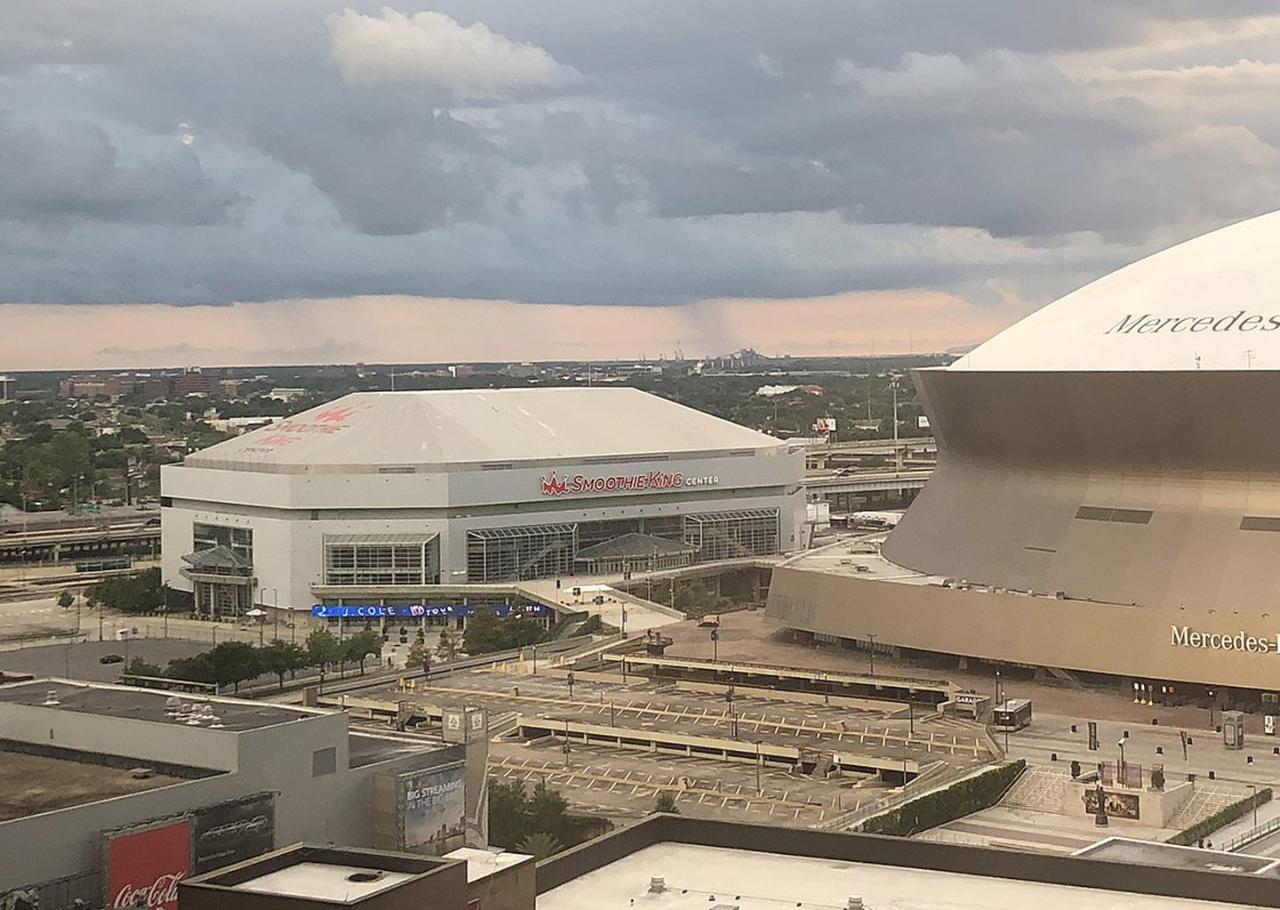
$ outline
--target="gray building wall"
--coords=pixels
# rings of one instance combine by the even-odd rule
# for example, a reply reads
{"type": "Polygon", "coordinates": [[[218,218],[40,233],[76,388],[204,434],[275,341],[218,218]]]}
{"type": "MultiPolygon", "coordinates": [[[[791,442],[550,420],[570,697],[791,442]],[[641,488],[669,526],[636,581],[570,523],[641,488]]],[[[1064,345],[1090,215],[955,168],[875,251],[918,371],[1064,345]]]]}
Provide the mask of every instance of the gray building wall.
{"type": "Polygon", "coordinates": [[[205,729],[0,703],[0,730],[9,739],[137,757],[141,765],[149,759],[199,767],[226,768],[223,774],[0,823],[0,892],[74,875],[99,872],[101,831],[195,810],[218,802],[266,791],[275,793],[276,845],[302,841],[372,847],[372,778],[376,773],[406,771],[461,759],[462,746],[447,746],[348,769],[348,719],[344,713],[318,714],[292,722],[241,732],[205,729]],[[331,747],[336,749],[336,771],[312,778],[312,752],[331,747]]]}

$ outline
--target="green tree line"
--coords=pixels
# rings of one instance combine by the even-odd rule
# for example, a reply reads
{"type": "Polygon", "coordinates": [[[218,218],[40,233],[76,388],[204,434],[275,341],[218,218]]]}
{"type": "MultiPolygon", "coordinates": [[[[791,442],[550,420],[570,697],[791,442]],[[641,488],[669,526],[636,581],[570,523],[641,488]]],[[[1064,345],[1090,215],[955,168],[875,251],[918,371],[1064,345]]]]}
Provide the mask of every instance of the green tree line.
{"type": "Polygon", "coordinates": [[[125,672],[133,675],[169,678],[216,684],[220,687],[230,686],[237,691],[240,684],[268,673],[275,675],[282,690],[286,674],[293,678],[300,669],[319,669],[322,683],[326,674],[336,668],[341,674],[349,664],[356,664],[363,675],[367,659],[381,656],[382,638],[375,632],[366,629],[341,641],[326,628],[318,628],[309,635],[304,645],[276,640],[259,647],[241,641],[227,641],[191,657],[173,659],[163,668],[136,657],[127,665],[125,672]]]}

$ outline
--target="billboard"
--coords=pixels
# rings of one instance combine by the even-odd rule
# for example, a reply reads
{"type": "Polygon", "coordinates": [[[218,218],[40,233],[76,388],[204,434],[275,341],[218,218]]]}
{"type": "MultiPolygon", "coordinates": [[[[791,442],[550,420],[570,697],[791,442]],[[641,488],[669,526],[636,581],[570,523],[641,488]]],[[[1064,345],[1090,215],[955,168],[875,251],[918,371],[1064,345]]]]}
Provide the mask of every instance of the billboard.
{"type": "MultiPolygon", "coordinates": [[[[447,605],[314,605],[311,609],[311,615],[318,618],[370,619],[376,618],[468,617],[475,614],[476,606],[452,604],[447,605]]],[[[541,604],[527,604],[523,605],[499,604],[487,608],[499,616],[505,616],[513,611],[528,616],[546,616],[549,608],[541,604]]]]}
{"type": "Polygon", "coordinates": [[[820,435],[828,435],[836,432],[837,427],[835,418],[829,417],[818,417],[813,424],[813,430],[820,435]]]}
{"type": "Polygon", "coordinates": [[[149,908],[153,910],[177,910],[177,884],[191,875],[191,822],[185,818],[179,821],[144,829],[134,829],[106,835],[105,852],[106,867],[104,905],[110,908],[149,908]]]}
{"type": "Polygon", "coordinates": [[[200,811],[193,820],[192,843],[192,874],[199,875],[274,850],[274,795],[262,794],[252,797],[211,806],[200,811]]]}
{"type": "Polygon", "coordinates": [[[397,799],[402,818],[400,847],[407,850],[428,847],[443,850],[451,839],[464,837],[465,831],[465,762],[456,762],[443,766],[396,775],[397,799]]]}

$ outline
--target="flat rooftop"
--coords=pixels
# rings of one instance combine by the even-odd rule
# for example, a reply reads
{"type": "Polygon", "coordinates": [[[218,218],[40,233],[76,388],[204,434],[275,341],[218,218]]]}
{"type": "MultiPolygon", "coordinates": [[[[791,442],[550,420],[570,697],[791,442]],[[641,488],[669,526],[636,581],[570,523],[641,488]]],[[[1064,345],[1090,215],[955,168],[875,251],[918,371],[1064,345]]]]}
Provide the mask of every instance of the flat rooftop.
{"type": "Polygon", "coordinates": [[[315,712],[266,703],[114,685],[39,679],[0,686],[0,703],[57,709],[63,711],[170,724],[176,723],[170,707],[170,699],[177,697],[182,703],[211,706],[215,719],[191,725],[237,732],[284,724],[316,716],[315,712]]]}
{"type": "Polygon", "coordinates": [[[129,770],[106,766],[92,762],[0,750],[0,822],[64,808],[156,789],[182,782],[181,778],[158,774],[142,779],[132,777],[129,770]]]}
{"type": "Polygon", "coordinates": [[[1186,910],[1240,906],[1215,902],[918,869],[667,842],[648,846],[538,895],[537,910],[646,910],[726,910],[731,907],[743,910],[847,910],[851,898],[861,898],[867,910],[1026,910],[1068,910],[1121,907],[1131,910],[1186,910]],[[654,893],[650,884],[653,877],[663,878],[663,891],[654,893]]]}
{"type": "Polygon", "coordinates": [[[854,539],[847,539],[812,550],[785,561],[782,565],[787,568],[837,575],[846,575],[864,579],[910,584],[943,584],[943,577],[924,574],[891,562],[880,554],[879,547],[887,534],[882,533],[854,539]]]}
{"type": "Polygon", "coordinates": [[[356,768],[397,758],[445,748],[448,746],[442,741],[434,742],[429,740],[405,739],[366,733],[350,732],[348,739],[349,758],[348,762],[349,768],[356,768]]]}
{"type": "Polygon", "coordinates": [[[1258,875],[1274,878],[1280,877],[1280,860],[1274,858],[1177,845],[1112,836],[1075,853],[1079,857],[1137,864],[1146,866],[1258,875]]]}
{"type": "Polygon", "coordinates": [[[359,866],[314,862],[301,862],[294,865],[267,873],[232,886],[234,890],[322,901],[326,903],[353,903],[413,880],[414,874],[359,866]]]}

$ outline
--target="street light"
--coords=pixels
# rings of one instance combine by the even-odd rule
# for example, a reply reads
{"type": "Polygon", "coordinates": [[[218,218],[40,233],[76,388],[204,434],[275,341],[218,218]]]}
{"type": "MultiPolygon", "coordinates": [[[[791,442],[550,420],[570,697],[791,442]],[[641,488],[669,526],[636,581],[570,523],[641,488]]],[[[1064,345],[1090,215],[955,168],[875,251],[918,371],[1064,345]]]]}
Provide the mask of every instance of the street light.
{"type": "Polygon", "coordinates": [[[1119,775],[1120,779],[1118,782],[1120,785],[1127,786],[1126,779],[1127,776],[1125,772],[1126,768],[1126,764],[1124,755],[1125,745],[1127,741],[1127,737],[1122,737],[1118,742],[1120,757],[1119,775]]]}
{"type": "Polygon", "coordinates": [[[710,631],[710,638],[713,648],[713,661],[718,663],[718,650],[719,632],[718,628],[713,627],[710,631]]]}
{"type": "Polygon", "coordinates": [[[574,674],[572,669],[570,669],[567,674],[566,679],[570,701],[573,697],[574,674]]]}

